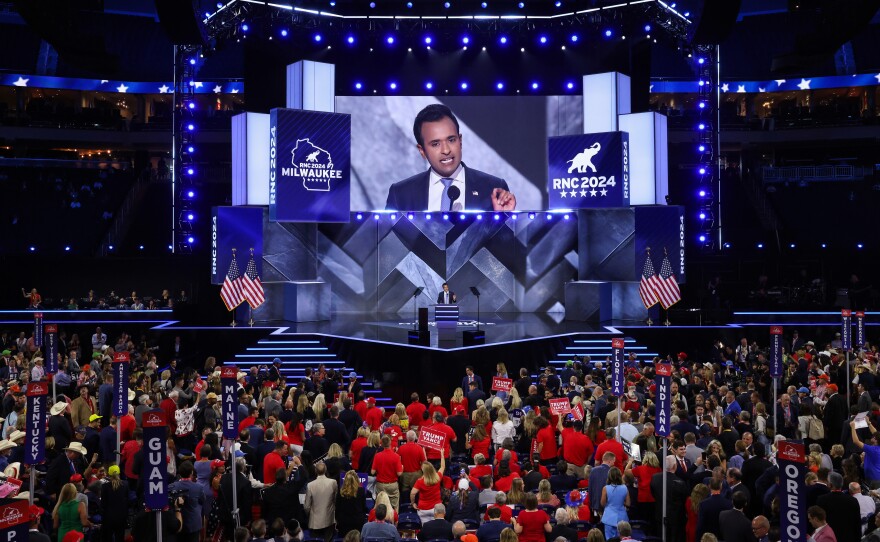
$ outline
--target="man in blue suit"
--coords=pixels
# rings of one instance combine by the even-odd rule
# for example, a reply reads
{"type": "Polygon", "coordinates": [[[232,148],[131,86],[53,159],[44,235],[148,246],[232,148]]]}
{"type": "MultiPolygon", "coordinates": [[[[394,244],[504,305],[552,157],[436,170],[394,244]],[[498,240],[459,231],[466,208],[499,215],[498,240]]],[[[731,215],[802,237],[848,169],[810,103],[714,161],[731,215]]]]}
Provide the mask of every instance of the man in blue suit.
{"type": "Polygon", "coordinates": [[[387,210],[442,211],[477,210],[513,211],[517,202],[504,180],[468,167],[462,161],[462,137],[457,119],[447,106],[440,104],[432,104],[420,111],[415,119],[413,130],[419,152],[430,163],[430,169],[393,184],[389,190],[386,205],[387,210]],[[455,196],[451,201],[449,195],[455,196]]]}
{"type": "Polygon", "coordinates": [[[701,539],[704,533],[711,533],[720,537],[720,513],[732,509],[732,502],[721,495],[722,481],[714,478],[710,481],[710,496],[702,501],[699,507],[697,529],[697,540],[701,539]]]}

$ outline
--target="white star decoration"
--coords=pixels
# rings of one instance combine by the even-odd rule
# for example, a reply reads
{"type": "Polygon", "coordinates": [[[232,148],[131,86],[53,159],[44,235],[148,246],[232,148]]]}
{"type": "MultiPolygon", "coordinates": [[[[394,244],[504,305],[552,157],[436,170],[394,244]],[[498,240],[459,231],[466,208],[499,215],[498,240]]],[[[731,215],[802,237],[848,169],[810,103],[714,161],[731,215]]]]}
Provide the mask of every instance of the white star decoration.
{"type": "Polygon", "coordinates": [[[569,195],[573,198],[577,196],[577,191],[575,190],[573,190],[569,192],[569,195]]]}
{"type": "Polygon", "coordinates": [[[758,87],[758,89],[759,93],[763,93],[766,92],[766,89],[761,87],[758,87]]]}
{"type": "Polygon", "coordinates": [[[781,79],[779,80],[775,80],[777,86],[781,86],[782,84],[786,82],[786,80],[785,79],[781,79]]]}
{"type": "Polygon", "coordinates": [[[598,192],[594,189],[590,191],[590,195],[591,197],[595,197],[597,193],[598,192]]]}
{"type": "Polygon", "coordinates": [[[160,87],[159,88],[159,92],[163,94],[167,94],[169,89],[170,88],[166,85],[164,84],[160,87]]]}
{"type": "Polygon", "coordinates": [[[600,192],[601,196],[606,196],[607,194],[607,190],[603,188],[600,192]]]}
{"type": "Polygon", "coordinates": [[[29,80],[30,79],[21,78],[23,77],[19,76],[18,80],[14,82],[13,83],[14,86],[21,87],[26,87],[29,80]]]}
{"type": "Polygon", "coordinates": [[[108,83],[110,81],[108,80],[100,80],[100,84],[108,83]]]}
{"type": "Polygon", "coordinates": [[[565,190],[561,190],[563,191],[560,191],[560,197],[563,198],[567,197],[567,192],[565,190]]]}
{"type": "Polygon", "coordinates": [[[232,88],[230,92],[232,94],[236,94],[240,91],[236,88],[232,88]]]}
{"type": "Polygon", "coordinates": [[[586,197],[588,193],[587,191],[582,189],[580,192],[580,197],[586,197]]]}
{"type": "Polygon", "coordinates": [[[129,87],[122,83],[117,87],[117,91],[120,93],[126,93],[129,87]]]}
{"type": "Polygon", "coordinates": [[[721,86],[722,93],[723,92],[728,92],[729,88],[729,84],[725,83],[721,86]]]}
{"type": "Polygon", "coordinates": [[[811,80],[802,79],[800,83],[797,86],[802,90],[809,90],[810,86],[811,80]]]}
{"type": "Polygon", "coordinates": [[[218,84],[213,88],[213,92],[216,94],[219,94],[222,90],[221,86],[218,84]]]}
{"type": "Polygon", "coordinates": [[[737,93],[744,93],[746,92],[745,85],[737,85],[737,93]]]}
{"type": "Polygon", "coordinates": [[[195,88],[201,88],[203,87],[203,83],[201,82],[194,82],[194,83],[195,88]]]}
{"type": "Polygon", "coordinates": [[[878,80],[878,83],[880,83],[880,73],[879,73],[873,77],[878,80]]]}

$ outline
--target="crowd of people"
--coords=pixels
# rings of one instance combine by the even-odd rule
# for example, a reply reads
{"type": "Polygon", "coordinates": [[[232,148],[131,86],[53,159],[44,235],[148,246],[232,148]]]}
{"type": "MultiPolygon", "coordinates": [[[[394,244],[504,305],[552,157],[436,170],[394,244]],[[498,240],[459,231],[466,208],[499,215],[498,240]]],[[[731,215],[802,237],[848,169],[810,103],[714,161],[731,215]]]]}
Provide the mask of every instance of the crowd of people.
{"type": "Polygon", "coordinates": [[[846,356],[837,337],[820,348],[794,334],[786,347],[785,374],[778,381],[776,408],[766,349],[744,339],[737,346],[714,342],[709,359],[692,360],[685,351],[667,359],[673,364],[671,435],[664,440],[655,436],[656,396],[653,361],[630,355],[626,363],[626,393],[619,399],[610,395],[609,361],[573,358],[558,370],[549,365],[536,375],[529,366],[510,376],[503,362],[482,377],[469,366],[451,396],[416,394],[386,410],[364,395],[357,372],[345,375],[319,366],[294,383],[284,380],[280,360],[236,374],[237,439],[222,438],[220,368],[211,357],[200,370],[160,360],[125,334],[110,342],[99,327],[84,351],[92,363],[82,364],[75,353],[63,357],[58,374],[46,375],[41,350],[11,344],[0,353],[0,379],[5,385],[0,463],[5,478],[28,479],[30,469],[24,464],[25,390],[28,381],[54,378],[58,392],[49,412],[45,464],[37,466],[38,482],[31,513],[32,541],[51,534],[59,540],[155,540],[157,515],[144,509],[143,413],[159,408],[168,422],[167,457],[170,506],[159,515],[167,540],[191,541],[240,540],[452,540],[464,542],[627,541],[666,535],[671,542],[766,542],[780,540],[779,470],[774,455],[780,440],[802,440],[806,448],[806,502],[813,541],[880,541],[878,502],[880,483],[880,447],[876,436],[877,358],[873,344],[846,356]],[[131,361],[128,414],[112,416],[113,383],[108,350],[129,352],[131,361]],[[512,379],[509,391],[492,391],[493,376],[512,379]],[[557,398],[567,398],[571,413],[549,406],[557,398]],[[444,436],[424,446],[419,433],[444,436]],[[846,379],[851,378],[852,396],[846,397],[846,379]],[[117,429],[122,447],[116,452],[117,429]]]}
{"type": "Polygon", "coordinates": [[[104,295],[97,295],[94,290],[90,290],[85,296],[79,298],[75,297],[63,297],[56,299],[44,299],[37,289],[33,287],[29,292],[22,288],[22,295],[27,301],[27,309],[40,310],[53,308],[69,310],[147,310],[172,309],[177,305],[190,303],[190,299],[186,292],[182,289],[176,297],[168,289],[164,289],[160,295],[154,297],[150,296],[142,297],[134,290],[128,295],[119,295],[113,290],[104,295]]]}

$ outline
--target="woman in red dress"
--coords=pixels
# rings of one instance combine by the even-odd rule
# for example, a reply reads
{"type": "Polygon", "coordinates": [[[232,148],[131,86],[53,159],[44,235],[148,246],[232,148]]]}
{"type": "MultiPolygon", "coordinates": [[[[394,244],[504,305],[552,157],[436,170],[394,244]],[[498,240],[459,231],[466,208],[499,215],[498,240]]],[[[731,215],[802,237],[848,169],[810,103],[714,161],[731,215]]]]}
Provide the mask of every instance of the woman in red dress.
{"type": "Polygon", "coordinates": [[[696,542],[696,536],[699,507],[701,502],[709,496],[709,487],[701,483],[695,486],[691,494],[686,500],[685,506],[687,515],[686,532],[686,542],[696,542]]]}

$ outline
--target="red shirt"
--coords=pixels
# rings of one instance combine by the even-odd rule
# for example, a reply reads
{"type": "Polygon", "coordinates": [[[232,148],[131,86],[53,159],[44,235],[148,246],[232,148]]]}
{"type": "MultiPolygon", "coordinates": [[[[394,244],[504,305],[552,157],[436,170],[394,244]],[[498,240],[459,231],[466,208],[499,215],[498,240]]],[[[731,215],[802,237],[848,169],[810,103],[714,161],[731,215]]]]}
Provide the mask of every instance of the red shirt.
{"type": "Polygon", "coordinates": [[[364,400],[355,404],[353,408],[358,414],[363,421],[367,418],[365,418],[367,411],[371,408],[366,400],[364,400]]]}
{"type": "Polygon", "coordinates": [[[601,459],[605,452],[610,452],[614,453],[616,457],[615,466],[623,472],[625,462],[627,455],[623,449],[622,444],[615,439],[607,439],[597,447],[595,456],[597,462],[601,463],[601,459]]]}
{"type": "MultiPolygon", "coordinates": [[[[513,465],[518,462],[518,457],[516,451],[510,450],[511,457],[510,458],[511,469],[513,469],[513,465]]],[[[498,464],[502,460],[502,456],[504,451],[503,449],[497,449],[495,456],[495,463],[498,464]]]]}
{"type": "Polygon", "coordinates": [[[492,476],[492,470],[491,466],[483,464],[485,465],[479,465],[470,470],[469,477],[472,483],[477,487],[481,487],[480,478],[484,476],[492,476]]]}
{"type": "Polygon", "coordinates": [[[509,492],[514,478],[520,478],[519,474],[513,473],[511,475],[497,479],[495,482],[495,489],[498,491],[504,491],[505,493],[509,492]]]}
{"type": "Polygon", "coordinates": [[[440,503],[441,501],[440,495],[441,483],[428,486],[424,481],[423,477],[417,480],[414,485],[414,488],[418,490],[418,510],[431,510],[435,505],[440,503]]]}
{"type": "Polygon", "coordinates": [[[549,522],[549,516],[542,510],[522,510],[517,517],[517,523],[522,527],[522,531],[519,535],[519,542],[545,542],[545,534],[544,525],[549,522]]]}
{"type": "Polygon", "coordinates": [[[405,408],[409,421],[410,427],[423,425],[423,416],[427,409],[427,408],[422,402],[413,402],[405,408]]]}
{"type": "Polygon", "coordinates": [[[123,442],[128,441],[133,439],[133,434],[136,427],[136,420],[134,416],[128,414],[120,418],[120,425],[121,439],[123,442]]]}
{"type": "MultiPolygon", "coordinates": [[[[456,434],[451,427],[444,423],[437,423],[431,426],[432,431],[445,433],[447,437],[445,441],[444,450],[444,458],[450,458],[450,443],[457,440],[456,434]]],[[[430,449],[430,448],[426,450],[428,460],[433,459],[440,460],[440,454],[438,450],[430,449]]]]}
{"type": "Polygon", "coordinates": [[[501,511],[500,521],[504,523],[510,524],[512,516],[512,508],[507,505],[501,505],[493,504],[489,506],[488,505],[487,510],[484,514],[484,521],[489,521],[488,509],[495,508],[499,508],[501,511]]]}
{"type": "Polygon", "coordinates": [[[555,430],[553,426],[548,425],[537,432],[536,438],[539,444],[543,444],[540,453],[540,459],[543,461],[553,459],[557,457],[557,443],[555,430]]]}
{"type": "Polygon", "coordinates": [[[288,442],[293,445],[303,446],[304,441],[304,428],[302,423],[297,423],[296,426],[291,426],[292,422],[288,422],[285,427],[287,432],[288,442]]]}
{"type": "Polygon", "coordinates": [[[638,483],[638,489],[637,502],[643,503],[648,502],[654,503],[655,501],[650,488],[651,480],[654,474],[656,474],[662,471],[662,469],[658,467],[652,467],[644,465],[639,465],[632,469],[633,474],[638,483]]]}
{"type": "Polygon", "coordinates": [[[422,462],[424,462],[426,458],[425,452],[423,448],[414,442],[407,442],[398,448],[398,453],[401,458],[403,470],[403,472],[415,472],[420,470],[422,462]]]}
{"type": "Polygon", "coordinates": [[[243,429],[253,426],[255,424],[256,418],[255,416],[248,416],[241,421],[238,427],[239,434],[243,429]]]}
{"type": "Polygon", "coordinates": [[[588,462],[593,453],[594,449],[593,443],[587,435],[571,430],[569,433],[563,432],[563,458],[568,462],[578,466],[583,466],[588,462]]]}
{"type": "Polygon", "coordinates": [[[432,420],[434,412],[440,412],[444,419],[448,417],[448,413],[446,409],[441,405],[438,406],[433,404],[428,408],[429,416],[432,420]]]}
{"type": "Polygon", "coordinates": [[[276,473],[279,468],[285,468],[285,464],[279,453],[271,452],[266,455],[263,460],[263,482],[266,484],[274,484],[276,473]]]}
{"type": "Polygon", "coordinates": [[[384,433],[390,437],[391,441],[391,447],[394,451],[398,449],[400,439],[403,437],[403,432],[400,426],[395,425],[391,425],[385,429],[384,433]]]}
{"type": "Polygon", "coordinates": [[[135,440],[130,440],[125,443],[121,451],[121,459],[123,463],[125,476],[130,479],[138,480],[141,473],[133,471],[133,459],[136,453],[141,449],[141,445],[135,440]]]}
{"type": "Polygon", "coordinates": [[[371,431],[379,430],[384,420],[383,411],[379,408],[373,407],[367,410],[365,421],[369,424],[371,431]]]}
{"type": "Polygon", "coordinates": [[[491,439],[488,437],[480,441],[475,440],[471,440],[471,450],[472,458],[478,454],[483,454],[485,458],[489,456],[489,450],[491,443],[491,439]]]}
{"type": "Polygon", "coordinates": [[[372,469],[376,474],[376,482],[386,484],[398,482],[398,474],[402,472],[403,468],[401,458],[397,453],[390,449],[385,449],[375,455],[372,465],[372,469]]]}
{"type": "Polygon", "coordinates": [[[172,435],[175,434],[176,428],[177,426],[175,418],[175,413],[177,406],[174,400],[166,397],[159,405],[164,414],[172,435]]]}
{"type": "Polygon", "coordinates": [[[359,465],[359,458],[362,450],[367,444],[367,439],[364,437],[357,437],[351,444],[350,449],[352,469],[357,470],[359,465]]]}

